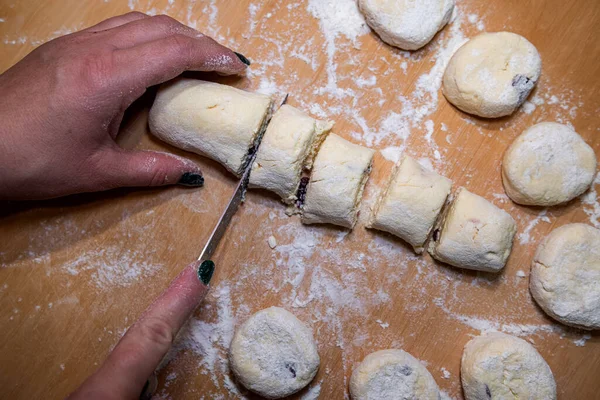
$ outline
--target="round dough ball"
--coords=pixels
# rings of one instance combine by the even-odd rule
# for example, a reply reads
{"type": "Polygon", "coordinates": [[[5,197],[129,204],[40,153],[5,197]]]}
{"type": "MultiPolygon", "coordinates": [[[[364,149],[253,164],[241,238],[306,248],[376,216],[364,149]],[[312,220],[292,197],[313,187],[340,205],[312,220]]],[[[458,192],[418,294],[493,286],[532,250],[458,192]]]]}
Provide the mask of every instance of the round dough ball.
{"type": "Polygon", "coordinates": [[[358,4],[361,11],[364,15],[367,23],[380,36],[382,40],[391,45],[406,50],[416,50],[428,43],[450,20],[454,6],[454,0],[359,0],[358,4]]]}
{"type": "Polygon", "coordinates": [[[541,72],[541,59],[536,48],[522,36],[509,32],[482,33],[459,48],[450,60],[443,76],[443,92],[448,101],[461,110],[468,113],[487,118],[494,118],[512,114],[526,99],[538,80],[541,72]]]}
{"type": "Polygon", "coordinates": [[[466,344],[461,361],[461,378],[465,400],[517,399],[540,400],[549,400],[556,399],[556,384],[551,370],[546,362],[531,344],[519,338],[498,332],[484,334],[473,339],[466,344]]]}
{"type": "Polygon", "coordinates": [[[594,180],[596,168],[596,157],[592,148],[569,126],[551,122],[542,122],[527,129],[511,144],[504,156],[502,168],[502,175],[504,187],[507,194],[514,202],[525,205],[551,206],[567,202],[580,195],[588,189],[594,180]]]}
{"type": "Polygon", "coordinates": [[[585,329],[600,329],[600,230],[585,224],[576,223],[562,226],[552,231],[539,246],[533,260],[530,281],[530,290],[535,300],[545,312],[555,319],[567,325],[585,329]]]}
{"type": "Polygon", "coordinates": [[[282,308],[270,307],[254,314],[237,330],[232,341],[229,355],[231,368],[238,381],[248,389],[264,397],[271,399],[277,399],[293,394],[309,384],[318,371],[320,361],[315,342],[311,330],[292,314],[282,308]]]}
{"type": "Polygon", "coordinates": [[[388,349],[375,352],[368,355],[353,372],[350,381],[350,393],[353,400],[388,400],[403,399],[440,400],[440,395],[439,389],[434,379],[421,362],[405,351],[394,349],[388,349]]]}

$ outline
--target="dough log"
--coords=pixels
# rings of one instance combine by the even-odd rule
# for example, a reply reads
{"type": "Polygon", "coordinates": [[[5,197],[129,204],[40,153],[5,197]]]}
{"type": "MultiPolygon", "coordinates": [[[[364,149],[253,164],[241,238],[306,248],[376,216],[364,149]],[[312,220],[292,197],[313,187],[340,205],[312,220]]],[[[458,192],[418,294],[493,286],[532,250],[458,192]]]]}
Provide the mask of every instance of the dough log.
{"type": "Polygon", "coordinates": [[[318,148],[333,126],[333,122],[317,121],[299,110],[289,105],[285,104],[274,114],[266,130],[257,153],[250,177],[250,186],[267,189],[276,193],[288,204],[293,203],[296,199],[296,194],[302,175],[303,170],[307,170],[312,166],[312,162],[318,148]]]}
{"type": "Polygon", "coordinates": [[[330,134],[323,143],[315,159],[310,180],[308,184],[302,215],[302,222],[306,224],[321,223],[329,223],[352,229],[356,222],[359,205],[364,187],[369,176],[374,154],[373,150],[352,143],[334,134],[330,134]]]}
{"type": "Polygon", "coordinates": [[[485,199],[470,192],[460,187],[446,214],[441,220],[436,229],[433,239],[429,244],[429,252],[433,258],[457,267],[490,272],[498,272],[503,268],[512,249],[512,244],[516,230],[516,224],[514,220],[508,213],[494,205],[485,199]]]}
{"type": "Polygon", "coordinates": [[[240,176],[247,162],[248,151],[260,138],[271,109],[272,101],[269,96],[248,92],[228,86],[194,79],[180,78],[161,85],[149,115],[150,130],[158,138],[176,147],[206,156],[222,164],[235,175],[240,176]]]}
{"type": "Polygon", "coordinates": [[[416,253],[420,254],[431,230],[450,192],[452,184],[451,180],[425,168],[409,156],[404,156],[396,166],[389,184],[375,208],[369,224],[370,228],[386,231],[399,237],[412,245],[416,253]]]}

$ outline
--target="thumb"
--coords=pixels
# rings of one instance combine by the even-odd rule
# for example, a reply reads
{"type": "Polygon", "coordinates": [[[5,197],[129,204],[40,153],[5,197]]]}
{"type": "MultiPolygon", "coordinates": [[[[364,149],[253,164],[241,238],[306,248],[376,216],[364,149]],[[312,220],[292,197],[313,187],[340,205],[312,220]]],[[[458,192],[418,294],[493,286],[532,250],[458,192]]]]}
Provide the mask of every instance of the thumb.
{"type": "Polygon", "coordinates": [[[152,151],[129,151],[118,149],[110,151],[104,158],[102,165],[102,185],[106,188],[156,186],[178,184],[186,186],[199,187],[203,186],[204,180],[199,167],[191,161],[184,158],[167,153],[152,151]]]}

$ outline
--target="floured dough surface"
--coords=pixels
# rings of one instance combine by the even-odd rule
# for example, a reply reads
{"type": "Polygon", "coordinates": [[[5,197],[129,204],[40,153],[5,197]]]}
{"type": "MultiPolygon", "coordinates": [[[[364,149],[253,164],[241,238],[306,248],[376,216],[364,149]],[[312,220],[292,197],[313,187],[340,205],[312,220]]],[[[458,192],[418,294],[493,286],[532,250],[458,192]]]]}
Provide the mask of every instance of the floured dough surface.
{"type": "Polygon", "coordinates": [[[271,399],[277,399],[293,394],[309,384],[318,371],[320,361],[315,342],[311,330],[307,327],[292,314],[282,308],[270,307],[254,314],[237,329],[230,347],[230,366],[237,380],[248,389],[264,397],[271,399]]]}
{"type": "Polygon", "coordinates": [[[354,144],[334,134],[330,134],[323,143],[315,159],[310,180],[308,184],[302,216],[302,222],[306,224],[321,223],[328,223],[351,228],[355,225],[362,193],[370,172],[374,151],[368,148],[354,144]]]}
{"type": "Polygon", "coordinates": [[[464,350],[461,363],[461,379],[466,400],[515,399],[540,400],[551,400],[556,399],[556,384],[551,370],[547,363],[531,344],[519,338],[499,332],[491,332],[475,338],[467,343],[464,350]]]}
{"type": "Polygon", "coordinates": [[[406,50],[416,50],[427,44],[450,20],[454,6],[454,0],[358,0],[358,5],[368,24],[387,44],[406,50]]]}
{"type": "Polygon", "coordinates": [[[368,226],[372,228],[388,232],[398,236],[412,245],[417,253],[422,253],[425,242],[450,192],[452,184],[451,180],[425,168],[409,156],[404,156],[396,167],[389,185],[375,209],[368,226]]]}
{"type": "Polygon", "coordinates": [[[600,329],[600,230],[586,224],[575,223],[562,226],[552,231],[540,244],[533,259],[530,281],[530,289],[533,296],[536,301],[544,311],[555,319],[567,325],[585,329],[600,329]]]}
{"type": "Polygon", "coordinates": [[[353,400],[440,400],[440,395],[439,389],[434,379],[421,362],[405,351],[396,349],[389,349],[375,352],[368,355],[353,372],[350,381],[350,393],[353,400]]]}
{"type": "Polygon", "coordinates": [[[257,153],[250,177],[250,186],[262,188],[275,192],[287,203],[293,203],[296,199],[296,193],[301,177],[303,169],[307,169],[311,165],[315,150],[333,126],[332,122],[317,121],[301,111],[285,103],[273,116],[267,128],[257,153]]]}
{"type": "Polygon", "coordinates": [[[505,153],[502,166],[502,177],[505,190],[508,196],[517,203],[525,205],[551,206],[567,202],[584,193],[591,185],[594,179],[597,161],[593,150],[571,127],[553,122],[542,122],[527,129],[512,143],[505,153]]]}
{"type": "Polygon", "coordinates": [[[508,213],[492,204],[484,198],[469,192],[464,188],[460,188],[445,216],[439,223],[429,244],[429,251],[433,258],[457,267],[490,272],[498,272],[503,268],[512,249],[512,244],[516,230],[516,224],[514,220],[508,213]]]}
{"type": "Polygon", "coordinates": [[[483,117],[492,118],[510,115],[524,102],[540,77],[541,71],[541,58],[535,46],[521,36],[510,32],[498,32],[494,33],[484,33],[475,37],[459,48],[449,61],[443,76],[443,92],[446,98],[456,107],[465,112],[483,117]]]}
{"type": "Polygon", "coordinates": [[[150,130],[158,138],[176,147],[206,156],[222,164],[230,171],[239,176],[245,166],[249,149],[253,146],[262,132],[263,126],[269,115],[272,101],[269,96],[245,91],[225,85],[195,79],[179,78],[161,85],[149,115],[150,130]]]}

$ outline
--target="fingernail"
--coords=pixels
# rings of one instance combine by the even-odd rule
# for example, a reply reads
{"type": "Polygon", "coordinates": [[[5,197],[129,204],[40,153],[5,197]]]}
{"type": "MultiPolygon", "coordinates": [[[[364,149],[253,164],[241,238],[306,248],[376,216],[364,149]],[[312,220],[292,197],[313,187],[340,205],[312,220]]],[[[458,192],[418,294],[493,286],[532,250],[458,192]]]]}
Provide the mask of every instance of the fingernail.
{"type": "Polygon", "coordinates": [[[197,173],[193,173],[187,172],[183,174],[178,182],[179,185],[194,187],[202,187],[204,183],[204,179],[202,175],[197,173]]]}
{"type": "Polygon", "coordinates": [[[210,260],[206,260],[201,263],[198,269],[198,276],[201,281],[206,285],[208,285],[209,284],[214,272],[215,266],[214,262],[210,260]]]}
{"type": "Polygon", "coordinates": [[[240,53],[236,52],[234,52],[236,55],[240,60],[240,61],[249,66],[251,64],[250,60],[240,53]]]}

